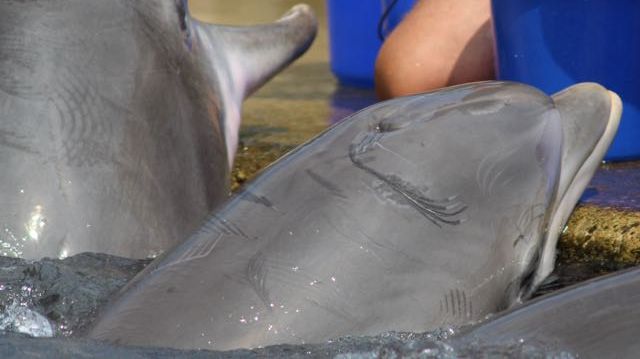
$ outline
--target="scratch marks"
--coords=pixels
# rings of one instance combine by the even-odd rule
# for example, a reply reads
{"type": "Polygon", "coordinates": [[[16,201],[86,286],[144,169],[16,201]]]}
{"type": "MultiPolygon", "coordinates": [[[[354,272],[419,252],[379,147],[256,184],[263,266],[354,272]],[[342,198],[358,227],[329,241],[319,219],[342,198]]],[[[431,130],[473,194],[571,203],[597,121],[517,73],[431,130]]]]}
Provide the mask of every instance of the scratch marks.
{"type": "Polygon", "coordinates": [[[211,233],[218,233],[229,236],[233,236],[240,237],[246,240],[250,240],[250,237],[244,232],[238,226],[224,218],[222,218],[217,215],[212,215],[210,219],[206,221],[200,232],[211,233]]]}
{"type": "Polygon", "coordinates": [[[2,51],[0,51],[0,92],[5,94],[22,98],[32,98],[39,95],[41,91],[41,79],[33,75],[38,67],[41,57],[37,50],[36,44],[31,41],[32,37],[22,33],[16,33],[14,28],[3,28],[4,32],[0,32],[0,44],[2,44],[2,51]]]}
{"type": "Polygon", "coordinates": [[[517,148],[513,148],[510,150],[506,150],[502,149],[498,151],[489,154],[482,159],[478,166],[476,173],[476,182],[483,195],[488,197],[494,195],[496,188],[508,188],[508,184],[513,180],[513,177],[508,177],[506,172],[508,167],[507,160],[516,153],[517,148]]]}
{"type": "Polygon", "coordinates": [[[226,236],[234,236],[243,238],[248,240],[249,238],[239,227],[223,218],[214,215],[210,220],[208,220],[195,236],[182,246],[185,250],[176,257],[165,264],[160,265],[155,271],[172,266],[207,257],[212,253],[214,249],[221,241],[226,236]]]}
{"type": "Polygon", "coordinates": [[[25,143],[21,143],[21,141],[26,142],[26,136],[20,136],[13,132],[5,131],[0,129],[0,146],[3,146],[11,148],[15,150],[32,154],[37,154],[38,152],[25,143]]]}
{"type": "Polygon", "coordinates": [[[472,301],[468,299],[465,291],[457,288],[456,289],[452,289],[445,293],[440,301],[440,312],[452,318],[465,320],[473,318],[473,308],[472,301]]]}
{"type": "Polygon", "coordinates": [[[533,227],[541,222],[538,220],[545,216],[545,206],[542,204],[535,204],[525,208],[520,214],[518,218],[515,223],[515,226],[518,233],[518,237],[516,239],[513,244],[514,247],[519,244],[523,240],[531,238],[534,234],[539,232],[533,227]]]}
{"type": "Polygon", "coordinates": [[[268,198],[264,196],[258,195],[248,190],[244,190],[241,195],[241,199],[244,200],[261,205],[270,209],[274,209],[275,211],[275,208],[273,204],[268,198]]]}
{"type": "Polygon", "coordinates": [[[190,245],[186,251],[173,261],[165,265],[158,268],[158,269],[175,265],[198,259],[207,257],[213,250],[223,237],[223,234],[219,234],[214,238],[200,238],[194,243],[190,245]]]}
{"type": "Polygon", "coordinates": [[[329,301],[325,304],[317,300],[308,297],[304,299],[310,304],[314,307],[316,307],[338,319],[340,319],[352,323],[356,324],[361,321],[355,316],[348,311],[341,308],[344,308],[344,306],[336,305],[336,304],[329,301]]]}
{"type": "Polygon", "coordinates": [[[378,132],[370,133],[365,135],[361,141],[350,145],[349,152],[350,159],[355,166],[370,174],[380,180],[398,194],[409,205],[415,209],[428,220],[434,224],[440,227],[444,224],[451,225],[457,225],[463,222],[463,212],[467,209],[467,205],[458,200],[457,196],[452,196],[441,199],[433,199],[426,196],[421,189],[395,175],[389,175],[381,173],[367,165],[363,155],[372,150],[373,146],[382,138],[383,134],[378,132]]]}
{"type": "Polygon", "coordinates": [[[253,290],[263,303],[267,309],[270,309],[271,300],[266,285],[267,270],[266,259],[261,252],[257,252],[254,256],[249,259],[246,269],[246,278],[253,290]]]}
{"type": "Polygon", "coordinates": [[[74,166],[92,166],[109,160],[110,147],[112,143],[113,131],[111,119],[105,118],[104,114],[108,112],[102,98],[97,92],[96,87],[84,80],[82,76],[74,71],[64,71],[60,75],[53,92],[51,100],[57,112],[60,142],[62,149],[62,153],[68,164],[74,166]]]}
{"type": "Polygon", "coordinates": [[[349,198],[344,194],[340,188],[329,180],[316,173],[310,169],[306,169],[305,171],[312,180],[319,184],[326,189],[331,193],[336,196],[343,199],[349,198]]]}

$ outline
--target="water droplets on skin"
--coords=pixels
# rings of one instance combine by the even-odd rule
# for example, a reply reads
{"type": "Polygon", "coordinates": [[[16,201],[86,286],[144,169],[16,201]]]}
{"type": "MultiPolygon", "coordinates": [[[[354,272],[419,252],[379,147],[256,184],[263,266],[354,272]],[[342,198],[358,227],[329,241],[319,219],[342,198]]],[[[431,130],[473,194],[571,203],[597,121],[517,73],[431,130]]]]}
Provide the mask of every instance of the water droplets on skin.
{"type": "Polygon", "coordinates": [[[25,244],[27,238],[25,237],[18,238],[13,231],[5,227],[3,233],[0,233],[0,255],[8,257],[22,257],[25,244]]]}
{"type": "Polygon", "coordinates": [[[30,217],[28,221],[25,225],[25,229],[30,239],[37,242],[40,238],[47,222],[44,216],[43,211],[43,207],[40,205],[36,205],[31,213],[30,217]]]}
{"type": "MultiPolygon", "coordinates": [[[[44,214],[44,208],[40,205],[35,205],[24,225],[24,234],[22,235],[16,233],[16,231],[8,227],[4,227],[4,229],[0,234],[0,255],[7,257],[22,257],[24,253],[24,248],[27,241],[37,242],[41,237],[47,224],[47,220],[44,214]]],[[[21,193],[25,193],[23,189],[20,189],[21,193]]]]}
{"type": "Polygon", "coordinates": [[[150,259],[154,259],[158,257],[162,254],[163,254],[163,251],[159,250],[152,250],[147,254],[147,258],[150,259]]]}

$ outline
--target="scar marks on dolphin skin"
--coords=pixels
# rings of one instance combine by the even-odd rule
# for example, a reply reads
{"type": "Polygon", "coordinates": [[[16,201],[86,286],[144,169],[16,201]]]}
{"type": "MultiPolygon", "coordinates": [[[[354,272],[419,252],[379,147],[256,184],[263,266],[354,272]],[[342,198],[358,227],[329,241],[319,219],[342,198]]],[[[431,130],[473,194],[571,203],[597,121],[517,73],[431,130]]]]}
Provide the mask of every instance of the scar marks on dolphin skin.
{"type": "Polygon", "coordinates": [[[113,133],[112,122],[104,117],[104,113],[109,111],[106,105],[94,86],[88,82],[79,74],[74,71],[67,71],[61,70],[56,81],[56,86],[50,98],[53,105],[57,112],[59,122],[56,129],[60,131],[58,136],[61,147],[61,153],[69,165],[76,166],[93,166],[110,160],[110,148],[112,144],[113,133]]]}
{"type": "Polygon", "coordinates": [[[343,199],[349,198],[344,194],[340,188],[329,180],[314,172],[310,169],[306,169],[305,171],[311,179],[315,181],[334,195],[343,199]]]}
{"type": "Polygon", "coordinates": [[[443,298],[440,301],[440,312],[452,318],[459,319],[469,319],[473,318],[473,307],[471,299],[467,299],[466,292],[457,288],[451,290],[444,294],[443,298]]]}
{"type": "Polygon", "coordinates": [[[224,235],[221,233],[214,237],[198,238],[194,243],[190,243],[190,246],[180,256],[176,258],[172,261],[164,265],[159,266],[156,271],[164,268],[188,262],[194,260],[207,257],[213,250],[223,237],[224,235]]]}
{"type": "Polygon", "coordinates": [[[545,206],[542,204],[536,204],[529,206],[522,211],[515,223],[516,230],[518,231],[518,236],[512,245],[515,247],[522,241],[526,239],[530,239],[532,236],[532,234],[538,232],[534,230],[534,225],[539,222],[540,218],[544,217],[545,213],[545,206]]]}
{"type": "Polygon", "coordinates": [[[33,40],[33,36],[22,33],[16,33],[14,28],[2,26],[4,31],[0,32],[0,42],[2,45],[2,50],[0,53],[0,93],[25,99],[32,99],[39,96],[42,90],[41,78],[32,75],[38,69],[38,64],[42,59],[33,40]]]}
{"type": "Polygon", "coordinates": [[[368,132],[360,142],[351,144],[349,148],[349,155],[350,159],[355,166],[359,168],[380,180],[397,193],[411,206],[431,222],[439,227],[443,224],[456,225],[462,223],[464,219],[461,215],[467,208],[467,205],[457,199],[457,196],[452,196],[442,199],[431,199],[424,195],[423,190],[412,184],[403,180],[395,175],[389,175],[381,173],[366,164],[368,159],[362,155],[372,150],[374,145],[383,137],[383,133],[377,132],[368,132]]]}
{"type": "Polygon", "coordinates": [[[212,215],[210,219],[206,221],[200,232],[219,233],[229,236],[233,235],[248,240],[251,238],[236,225],[232,222],[220,217],[216,215],[212,215]]]}
{"type": "Polygon", "coordinates": [[[490,153],[481,160],[476,171],[476,182],[481,191],[484,196],[492,196],[495,192],[495,188],[508,188],[508,184],[513,180],[513,177],[507,177],[506,173],[508,166],[508,159],[519,149],[516,147],[510,150],[503,149],[490,153]]]}
{"type": "Polygon", "coordinates": [[[20,136],[13,132],[8,131],[0,130],[0,146],[8,147],[18,151],[24,152],[37,155],[38,151],[33,149],[24,143],[20,143],[21,141],[26,142],[26,136],[20,136]]]}
{"type": "Polygon", "coordinates": [[[325,304],[321,303],[321,301],[314,299],[310,297],[306,297],[304,300],[312,306],[317,308],[329,314],[338,319],[351,323],[355,326],[361,321],[355,316],[346,310],[340,310],[345,306],[337,305],[333,305],[330,301],[325,304]]]}
{"type": "Polygon", "coordinates": [[[254,256],[250,258],[247,264],[246,271],[245,270],[246,279],[252,289],[260,299],[269,311],[271,308],[270,304],[271,302],[270,297],[266,285],[267,269],[265,256],[261,252],[257,252],[254,256]]]}
{"type": "Polygon", "coordinates": [[[248,190],[244,190],[246,191],[243,191],[240,198],[247,201],[261,205],[270,209],[275,209],[273,204],[267,197],[258,195],[248,190]]]}
{"type": "Polygon", "coordinates": [[[167,263],[159,265],[154,271],[155,271],[194,260],[204,258],[210,255],[219,242],[226,236],[234,236],[243,238],[249,240],[250,238],[237,226],[231,222],[223,218],[213,215],[203,226],[183,247],[188,246],[184,251],[175,258],[167,263]]]}

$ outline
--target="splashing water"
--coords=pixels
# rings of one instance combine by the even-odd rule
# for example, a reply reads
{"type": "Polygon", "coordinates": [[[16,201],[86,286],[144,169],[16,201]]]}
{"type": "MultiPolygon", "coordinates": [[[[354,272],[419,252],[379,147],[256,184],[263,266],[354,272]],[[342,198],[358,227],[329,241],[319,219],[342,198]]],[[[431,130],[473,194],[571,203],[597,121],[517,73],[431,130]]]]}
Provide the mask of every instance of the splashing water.
{"type": "Polygon", "coordinates": [[[44,316],[33,309],[35,300],[36,302],[43,295],[39,290],[27,285],[23,285],[18,288],[3,283],[0,287],[0,292],[4,292],[2,301],[0,303],[0,330],[10,332],[25,334],[35,337],[53,337],[55,333],[54,325],[44,316]]]}
{"type": "Polygon", "coordinates": [[[8,331],[25,334],[35,337],[53,337],[54,333],[53,327],[47,318],[25,306],[20,305],[20,303],[12,302],[0,315],[0,330],[8,331]]]}

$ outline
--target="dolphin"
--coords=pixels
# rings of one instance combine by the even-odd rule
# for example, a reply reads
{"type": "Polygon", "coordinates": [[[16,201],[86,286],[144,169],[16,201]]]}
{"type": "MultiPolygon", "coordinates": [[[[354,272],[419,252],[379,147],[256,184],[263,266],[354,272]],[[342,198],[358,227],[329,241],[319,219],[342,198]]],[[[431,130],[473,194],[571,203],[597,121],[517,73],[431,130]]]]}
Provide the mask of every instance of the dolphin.
{"type": "Polygon", "coordinates": [[[138,276],[104,310],[88,334],[91,338],[124,344],[224,350],[287,343],[315,343],[346,335],[372,335],[391,330],[416,332],[477,321],[515,303],[530,292],[543,255],[555,255],[549,226],[560,221],[575,203],[582,186],[610,143],[619,119],[620,98],[596,84],[582,84],[550,97],[531,87],[511,82],[484,82],[453,87],[431,93],[395,99],[366,108],[280,159],[210,217],[206,224],[182,244],[155,261],[138,276]]]}
{"type": "Polygon", "coordinates": [[[229,169],[236,149],[242,100],[308,48],[316,33],[316,19],[308,6],[298,5],[273,24],[248,27],[233,27],[208,24],[190,17],[186,1],[162,0],[48,0],[20,1],[1,0],[0,5],[0,190],[3,196],[0,211],[0,254],[27,258],[58,257],[89,251],[139,258],[154,256],[185,239],[202,223],[213,208],[227,198],[229,169]]]}
{"type": "Polygon", "coordinates": [[[636,358],[640,349],[640,343],[637,339],[637,334],[640,330],[640,309],[638,305],[640,298],[640,269],[632,269],[619,273],[615,273],[567,288],[559,292],[543,296],[473,327],[462,330],[450,340],[453,347],[466,347],[476,345],[490,345],[497,346],[515,343],[530,343],[539,347],[567,352],[581,358],[636,358]]]}

